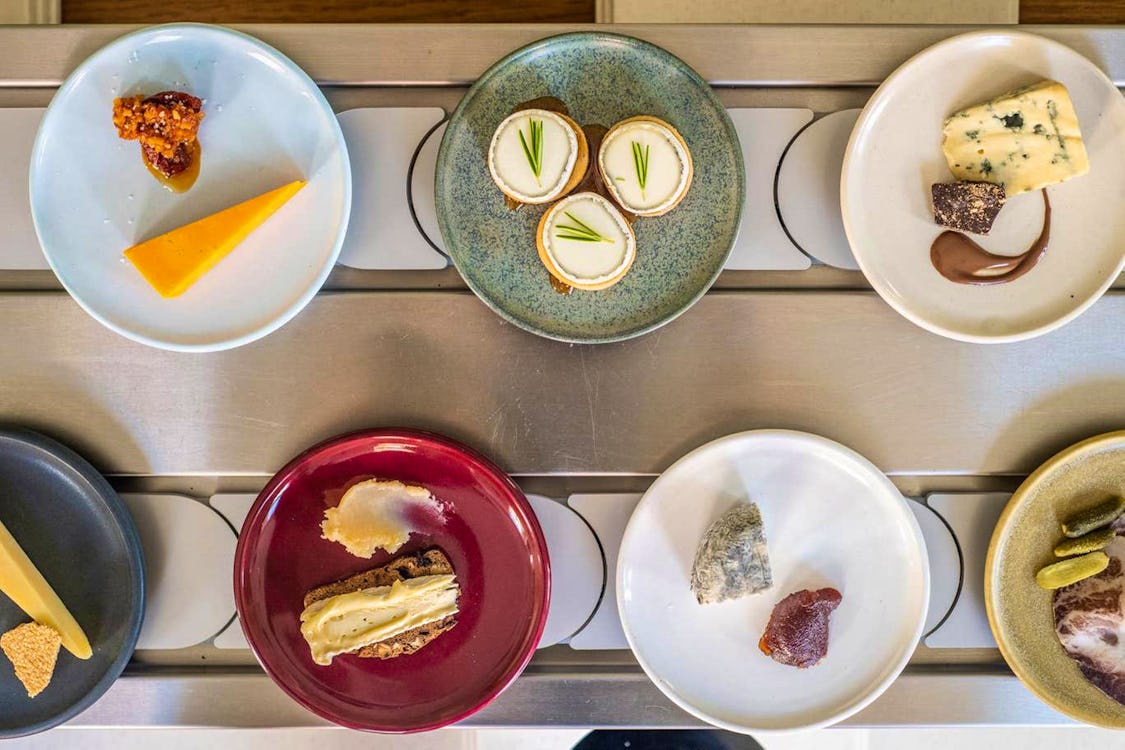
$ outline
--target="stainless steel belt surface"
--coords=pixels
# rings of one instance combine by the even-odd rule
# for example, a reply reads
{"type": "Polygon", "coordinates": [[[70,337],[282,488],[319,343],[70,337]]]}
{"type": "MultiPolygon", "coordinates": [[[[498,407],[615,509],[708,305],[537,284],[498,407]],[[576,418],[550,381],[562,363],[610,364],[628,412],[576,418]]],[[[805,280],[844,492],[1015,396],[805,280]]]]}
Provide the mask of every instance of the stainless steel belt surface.
{"type": "MultiPolygon", "coordinates": [[[[423,197],[436,126],[477,76],[503,54],[537,38],[585,26],[276,26],[244,27],[293,58],[324,88],[352,141],[391,121],[415,159],[396,156],[393,180],[369,183],[355,195],[392,206],[388,221],[361,227],[324,290],[293,322],[257,343],[217,354],[180,354],[143,347],[102,328],[70,299],[42,263],[34,238],[8,221],[0,251],[0,420],[40,430],[74,447],[110,477],[138,519],[150,558],[186,566],[163,585],[198,588],[199,614],[189,622],[150,603],[149,624],[125,677],[71,725],[259,727],[321,723],[274,687],[237,636],[226,564],[247,503],[273,472],[306,447],[341,432],[386,424],[445,432],[487,453],[553,512],[556,504],[581,516],[598,538],[598,554],[584,560],[602,574],[593,611],[583,598],[558,644],[542,649],[513,687],[467,723],[500,726],[691,726],[699,723],[664,698],[615,637],[611,569],[623,519],[655,476],[690,449],[723,434],[761,427],[802,429],[836,439],[870,458],[911,498],[944,575],[934,575],[935,618],[906,671],[880,699],[847,722],[852,725],[1055,724],[1069,721],[1035,699],[1008,670],[986,631],[980,582],[988,534],[1006,497],[1035,466],[1067,444],[1125,424],[1125,298],[1121,281],[1086,313],[1054,334],[1003,347],[964,344],[925,333],[883,304],[833,241],[830,226],[768,224],[765,218],[807,215],[784,204],[802,191],[779,189],[757,226],[744,224],[740,247],[712,291],[687,313],[655,333],[617,345],[575,346],[537,338],[504,322],[474,297],[440,255],[441,240],[427,223],[423,197]]],[[[862,106],[876,85],[909,56],[965,27],[728,27],[691,25],[602,27],[658,43],[694,66],[734,112],[744,141],[772,122],[772,176],[757,189],[781,188],[780,155],[807,123],[862,106]]],[[[0,28],[0,124],[22,117],[27,133],[61,81],[84,58],[128,27],[0,28]]],[[[1125,28],[1027,27],[1077,49],[1125,87],[1125,28]]],[[[0,174],[0,211],[18,211],[25,175],[0,174]]]]}

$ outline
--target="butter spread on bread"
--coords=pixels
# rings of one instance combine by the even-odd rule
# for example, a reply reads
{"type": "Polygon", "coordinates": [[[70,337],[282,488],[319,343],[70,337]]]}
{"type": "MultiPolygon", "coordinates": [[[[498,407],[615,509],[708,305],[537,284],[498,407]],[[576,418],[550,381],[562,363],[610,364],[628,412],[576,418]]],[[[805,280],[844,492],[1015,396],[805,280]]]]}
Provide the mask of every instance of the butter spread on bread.
{"type": "Polygon", "coordinates": [[[441,620],[458,612],[459,587],[453,575],[433,575],[395,581],[389,586],[369,588],[338,595],[312,603],[301,614],[301,631],[309,645],[314,662],[321,665],[329,665],[335,656],[371,645],[424,625],[441,620]]]}
{"type": "Polygon", "coordinates": [[[452,563],[440,549],[431,548],[397,557],[386,564],[310,590],[305,596],[301,630],[309,644],[315,661],[320,664],[344,652],[363,658],[387,659],[414,653],[457,625],[459,588],[452,563]],[[356,629],[368,631],[362,636],[348,630],[347,621],[356,619],[354,613],[361,610],[374,610],[360,615],[356,629]],[[338,597],[358,592],[368,592],[373,589],[388,589],[384,592],[345,600],[338,597]],[[406,583],[411,581],[422,582],[401,586],[392,594],[396,582],[406,583]],[[327,604],[335,599],[337,605],[327,604]]]}

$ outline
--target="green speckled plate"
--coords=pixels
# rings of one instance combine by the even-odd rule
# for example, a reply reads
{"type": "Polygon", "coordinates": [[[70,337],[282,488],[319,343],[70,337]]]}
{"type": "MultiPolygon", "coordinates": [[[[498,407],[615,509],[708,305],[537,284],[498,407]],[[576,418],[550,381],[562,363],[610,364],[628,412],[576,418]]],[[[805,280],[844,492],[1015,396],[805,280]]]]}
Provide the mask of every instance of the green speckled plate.
{"type": "Polygon", "coordinates": [[[985,598],[990,627],[1006,661],[1028,689],[1053,708],[1077,720],[1104,727],[1125,728],[1125,708],[1085,679],[1076,662],[1067,655],[1057,637],[1053,617],[1052,593],[1039,588],[1033,577],[1045,564],[1056,561],[1051,551],[1063,537],[1059,526],[1065,518],[1112,495],[1125,495],[1125,430],[1090,438],[1057,454],[1029,476],[1012,497],[997,523],[988,552],[985,579],[985,598]]]}
{"type": "Polygon", "coordinates": [[[724,265],[737,234],[746,187],[739,139],[727,114],[706,83],[687,64],[662,49],[633,38],[598,32],[565,34],[541,40],[518,50],[491,67],[471,88],[452,115],[436,161],[436,205],[442,237],[455,265],[475,293],[505,319],[531,332],[562,341],[590,343],[619,341],[652,331],[685,311],[708,289],[724,265]],[[633,115],[654,115],[672,124],[686,140],[694,162],[693,184],[681,204],[665,216],[639,219],[634,226],[638,248],[636,262],[622,281],[607,290],[555,293],[535,248],[535,227],[546,206],[526,206],[511,212],[488,172],[485,154],[497,125],[522,102],[552,95],[566,103],[571,115],[581,126],[596,123],[608,126],[633,115]]]}

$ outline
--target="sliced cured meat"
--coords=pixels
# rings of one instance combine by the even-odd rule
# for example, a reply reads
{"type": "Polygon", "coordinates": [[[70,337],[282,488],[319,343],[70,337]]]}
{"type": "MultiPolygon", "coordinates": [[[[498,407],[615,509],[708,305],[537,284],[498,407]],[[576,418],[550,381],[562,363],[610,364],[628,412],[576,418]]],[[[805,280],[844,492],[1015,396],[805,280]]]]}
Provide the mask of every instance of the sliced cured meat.
{"type": "Polygon", "coordinates": [[[1118,535],[1125,534],[1125,514],[1120,515],[1110,526],[1118,535]]]}
{"type": "Polygon", "coordinates": [[[1057,590],[1054,596],[1054,614],[1057,634],[1065,650],[1077,663],[1082,673],[1090,682],[1119,703],[1125,704],[1125,574],[1125,538],[1117,537],[1104,550],[1110,557],[1109,565],[1101,573],[1057,590]]]}
{"type": "Polygon", "coordinates": [[[696,553],[691,573],[691,588],[700,604],[709,604],[738,598],[764,590],[773,584],[762,517],[757,505],[753,503],[738,503],[727,511],[708,528],[696,553]]]}
{"type": "Polygon", "coordinates": [[[765,631],[759,643],[761,651],[782,664],[802,668],[814,666],[826,656],[829,642],[829,617],[842,601],[841,593],[832,588],[824,588],[816,590],[802,590],[789,595],[774,607],[765,631]]]}

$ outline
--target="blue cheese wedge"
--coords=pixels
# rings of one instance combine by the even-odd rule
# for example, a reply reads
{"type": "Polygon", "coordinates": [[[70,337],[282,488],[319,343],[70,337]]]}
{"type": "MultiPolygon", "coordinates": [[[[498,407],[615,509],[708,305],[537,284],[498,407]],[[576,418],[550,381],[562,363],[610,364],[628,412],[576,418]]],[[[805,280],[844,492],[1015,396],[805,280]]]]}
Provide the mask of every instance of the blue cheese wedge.
{"type": "Polygon", "coordinates": [[[1084,174],[1090,169],[1075,110],[1065,86],[1055,81],[1043,81],[997,97],[953,114],[944,122],[942,148],[951,170],[958,180],[984,181],[1004,185],[1007,197],[1049,186],[1084,174]]]}
{"type": "Polygon", "coordinates": [[[763,522],[758,506],[753,503],[738,503],[727,511],[708,528],[697,550],[691,573],[691,588],[700,604],[711,604],[738,598],[763,591],[772,586],[772,577],[763,522]]]}

